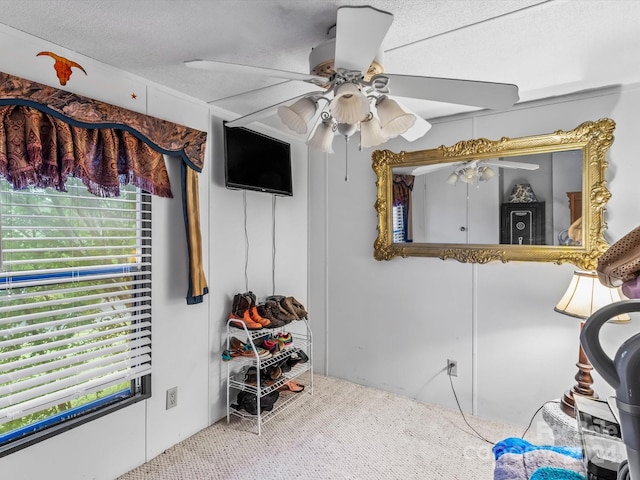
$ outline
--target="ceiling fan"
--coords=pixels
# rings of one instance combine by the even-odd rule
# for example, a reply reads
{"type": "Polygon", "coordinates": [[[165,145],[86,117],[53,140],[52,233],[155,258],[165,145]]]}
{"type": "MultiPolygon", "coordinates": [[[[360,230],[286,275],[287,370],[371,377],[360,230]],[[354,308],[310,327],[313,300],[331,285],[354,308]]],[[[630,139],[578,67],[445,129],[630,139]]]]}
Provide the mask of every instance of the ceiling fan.
{"type": "Polygon", "coordinates": [[[539,165],[530,163],[509,161],[498,159],[488,159],[484,160],[475,160],[451,163],[439,163],[427,165],[402,167],[393,168],[394,174],[406,174],[416,176],[428,174],[446,168],[453,168],[452,173],[447,177],[446,182],[453,185],[460,181],[464,183],[477,184],[489,180],[495,176],[495,172],[490,167],[513,169],[535,170],[539,169],[539,165]]]}
{"type": "Polygon", "coordinates": [[[493,109],[508,108],[518,101],[518,86],[511,84],[383,73],[381,45],[393,21],[393,14],[368,6],[342,6],[337,9],[336,36],[313,48],[309,58],[310,74],[201,59],[185,61],[187,67],[206,69],[218,73],[231,73],[266,76],[306,82],[319,87],[317,91],[304,94],[246,115],[226,123],[230,127],[246,125],[276,112],[284,124],[296,133],[308,135],[307,145],[332,154],[332,141],[336,131],[347,139],[360,130],[360,148],[373,147],[399,135],[410,142],[423,136],[431,126],[428,122],[409,111],[395,97],[407,97],[493,109]]]}

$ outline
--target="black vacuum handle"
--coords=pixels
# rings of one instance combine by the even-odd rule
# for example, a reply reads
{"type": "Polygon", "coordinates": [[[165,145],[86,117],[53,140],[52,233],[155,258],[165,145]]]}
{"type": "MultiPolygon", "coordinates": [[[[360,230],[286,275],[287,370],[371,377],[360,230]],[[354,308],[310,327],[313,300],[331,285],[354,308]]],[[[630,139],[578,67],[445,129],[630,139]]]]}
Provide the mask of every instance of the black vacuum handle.
{"type": "Polygon", "coordinates": [[[608,305],[601,308],[592,314],[585,322],[581,332],[580,339],[583,348],[589,360],[596,370],[603,378],[608,383],[617,390],[620,385],[620,379],[613,360],[604,351],[600,343],[599,334],[601,327],[612,318],[623,313],[636,312],[640,311],[640,299],[634,299],[630,300],[625,300],[608,305]]]}

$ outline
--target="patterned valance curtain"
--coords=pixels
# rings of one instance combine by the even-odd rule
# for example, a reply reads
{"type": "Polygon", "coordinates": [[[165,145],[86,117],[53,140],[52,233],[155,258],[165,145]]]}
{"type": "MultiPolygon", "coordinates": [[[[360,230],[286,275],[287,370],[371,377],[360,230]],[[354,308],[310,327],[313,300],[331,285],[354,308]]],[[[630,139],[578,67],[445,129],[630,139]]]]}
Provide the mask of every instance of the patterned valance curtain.
{"type": "Polygon", "coordinates": [[[412,242],[412,229],[411,194],[414,184],[415,177],[412,175],[393,175],[393,206],[402,205],[403,207],[403,220],[404,238],[406,242],[412,242]]]}
{"type": "Polygon", "coordinates": [[[206,132],[196,130],[0,72],[0,174],[16,189],[35,187],[47,187],[65,191],[66,178],[70,175],[81,178],[91,193],[101,196],[118,196],[119,185],[131,183],[152,194],[164,197],[173,197],[163,155],[178,156],[182,162],[182,195],[189,259],[189,283],[187,297],[187,304],[201,303],[208,289],[203,271],[197,174],[203,169],[206,140],[206,132]]]}

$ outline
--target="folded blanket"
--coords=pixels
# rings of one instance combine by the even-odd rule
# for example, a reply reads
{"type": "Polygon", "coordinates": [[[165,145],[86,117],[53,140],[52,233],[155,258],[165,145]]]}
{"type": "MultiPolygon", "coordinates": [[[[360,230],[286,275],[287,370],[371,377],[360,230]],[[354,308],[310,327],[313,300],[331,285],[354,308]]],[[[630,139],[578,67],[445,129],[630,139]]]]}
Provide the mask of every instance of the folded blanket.
{"type": "Polygon", "coordinates": [[[585,480],[585,476],[581,473],[571,470],[562,468],[552,467],[541,467],[536,470],[530,478],[530,480],[585,480]]]}
{"type": "Polygon", "coordinates": [[[507,438],[497,443],[493,448],[496,464],[494,472],[494,480],[526,480],[535,479],[539,480],[564,479],[584,479],[584,468],[581,449],[572,447],[546,446],[538,446],[519,438],[507,438]],[[555,467],[555,470],[541,470],[546,467],[555,467]],[[539,477],[533,477],[536,473],[539,477]]]}

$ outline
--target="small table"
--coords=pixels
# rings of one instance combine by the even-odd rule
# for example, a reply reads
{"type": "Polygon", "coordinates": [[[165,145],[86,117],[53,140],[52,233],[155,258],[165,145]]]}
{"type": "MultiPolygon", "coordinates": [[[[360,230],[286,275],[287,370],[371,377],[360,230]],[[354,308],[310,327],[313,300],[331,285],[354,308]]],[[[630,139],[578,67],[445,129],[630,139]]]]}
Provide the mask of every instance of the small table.
{"type": "Polygon", "coordinates": [[[541,411],[544,420],[553,432],[554,440],[554,444],[560,446],[582,447],[581,441],[577,427],[577,422],[575,418],[568,415],[562,411],[559,402],[549,402],[544,405],[541,411]]]}

